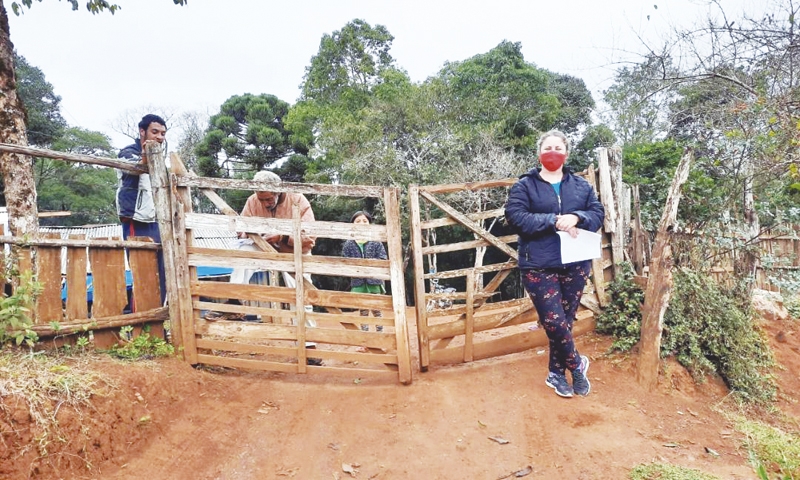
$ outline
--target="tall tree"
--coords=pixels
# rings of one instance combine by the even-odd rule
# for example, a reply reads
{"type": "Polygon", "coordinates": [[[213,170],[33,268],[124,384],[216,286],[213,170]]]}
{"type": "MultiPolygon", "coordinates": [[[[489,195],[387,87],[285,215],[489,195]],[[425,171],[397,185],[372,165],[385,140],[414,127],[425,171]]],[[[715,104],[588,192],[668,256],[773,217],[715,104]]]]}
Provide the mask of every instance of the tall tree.
{"type": "Polygon", "coordinates": [[[371,89],[380,82],[382,70],[392,67],[394,60],[389,53],[394,38],[383,25],[373,27],[363,20],[355,19],[347,24],[339,31],[323,35],[317,55],[313,57],[304,77],[301,100],[310,100],[323,104],[339,103],[343,101],[357,101],[366,97],[371,89]]]}
{"type": "MultiPolygon", "coordinates": [[[[42,211],[71,211],[71,216],[48,220],[61,225],[80,225],[116,222],[115,192],[117,183],[116,172],[112,169],[74,163],[44,158],[38,158],[35,164],[35,175],[38,198],[38,208],[42,211]]],[[[98,132],[73,127],[66,129],[61,137],[52,143],[51,148],[58,151],[106,157],[113,157],[115,152],[107,136],[98,132]]],[[[48,222],[43,218],[42,223],[48,222]]]]}
{"type": "Polygon", "coordinates": [[[294,153],[306,155],[307,149],[303,146],[292,142],[284,125],[284,119],[289,109],[289,104],[272,95],[264,94],[259,95],[245,94],[231,97],[223,103],[218,114],[211,117],[208,129],[203,139],[196,148],[198,159],[198,169],[201,174],[212,176],[234,176],[241,173],[259,171],[294,153]]]}
{"type": "Polygon", "coordinates": [[[523,59],[520,42],[503,41],[489,52],[475,56],[463,61],[447,63],[438,74],[428,82],[437,90],[436,104],[445,118],[466,135],[480,135],[488,129],[493,131],[499,141],[522,152],[531,151],[540,132],[554,128],[558,128],[570,133],[590,123],[590,113],[595,104],[583,81],[577,78],[541,69],[523,59]]]}
{"type": "Polygon", "coordinates": [[[50,146],[55,139],[59,138],[67,124],[61,114],[60,107],[61,97],[55,94],[53,86],[46,79],[42,70],[29,64],[25,58],[15,53],[14,58],[14,64],[17,77],[17,86],[18,94],[23,102],[26,112],[26,125],[29,144],[44,147],[50,146]]]}
{"type": "MultiPolygon", "coordinates": [[[[34,180],[30,158],[24,155],[3,153],[0,157],[0,172],[5,180],[5,195],[7,202],[10,228],[13,234],[19,236],[36,232],[37,226],[36,191],[34,187],[34,180]]],[[[4,0],[0,0],[0,92],[4,92],[0,97],[0,142],[22,145],[28,145],[28,138],[26,133],[24,108],[17,92],[17,80],[15,72],[13,55],[14,49],[11,39],[7,12],[4,0]]],[[[107,10],[113,14],[120,7],[103,0],[88,0],[85,7],[94,14],[107,10]]],[[[19,14],[22,7],[31,8],[33,0],[12,1],[11,6],[15,14],[19,14]]],[[[74,10],[78,9],[78,0],[68,0],[74,10]]],[[[176,5],[184,5],[188,0],[172,0],[176,5]]]]}

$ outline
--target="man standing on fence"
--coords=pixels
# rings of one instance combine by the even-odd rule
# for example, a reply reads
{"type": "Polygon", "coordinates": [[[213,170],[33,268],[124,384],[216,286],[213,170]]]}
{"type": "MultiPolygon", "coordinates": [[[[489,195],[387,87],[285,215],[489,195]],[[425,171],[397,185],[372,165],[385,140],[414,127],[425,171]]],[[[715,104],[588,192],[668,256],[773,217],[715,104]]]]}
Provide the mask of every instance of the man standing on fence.
{"type": "MultiPolygon", "coordinates": [[[[133,236],[144,236],[152,238],[157,243],[161,242],[160,234],[157,221],[149,174],[139,174],[117,170],[119,183],[116,198],[117,210],[122,226],[123,240],[133,236]]],[[[132,144],[122,149],[119,153],[118,157],[126,161],[146,166],[148,162],[147,156],[143,149],[146,141],[153,140],[161,144],[165,143],[166,123],[160,116],[153,114],[146,114],[138,124],[139,138],[132,144]]],[[[163,253],[160,249],[157,254],[157,259],[162,306],[166,297],[166,283],[164,267],[163,253]]]]}

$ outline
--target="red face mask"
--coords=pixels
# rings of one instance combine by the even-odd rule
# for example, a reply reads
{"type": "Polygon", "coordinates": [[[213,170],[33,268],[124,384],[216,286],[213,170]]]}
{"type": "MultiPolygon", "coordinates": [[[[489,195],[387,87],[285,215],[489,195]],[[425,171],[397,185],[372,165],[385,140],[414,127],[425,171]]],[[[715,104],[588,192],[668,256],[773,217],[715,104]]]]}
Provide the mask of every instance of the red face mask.
{"type": "Polygon", "coordinates": [[[556,151],[548,151],[540,154],[540,159],[541,163],[545,169],[552,172],[558,170],[565,162],[566,158],[566,154],[556,151]]]}

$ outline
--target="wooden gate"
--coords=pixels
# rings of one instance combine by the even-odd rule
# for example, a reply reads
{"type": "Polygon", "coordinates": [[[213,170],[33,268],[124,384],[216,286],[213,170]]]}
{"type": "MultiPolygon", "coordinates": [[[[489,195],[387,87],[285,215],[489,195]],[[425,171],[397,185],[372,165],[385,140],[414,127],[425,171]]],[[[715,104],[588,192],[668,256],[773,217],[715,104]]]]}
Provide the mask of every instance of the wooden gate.
{"type": "MultiPolygon", "coordinates": [[[[547,337],[537,324],[538,317],[523,289],[516,291],[516,298],[501,300],[501,287],[508,285],[513,277],[518,277],[516,244],[517,236],[513,234],[498,236],[490,232],[499,230],[504,221],[504,208],[509,189],[518,179],[512,179],[437,186],[410,186],[409,194],[414,271],[414,287],[421,369],[425,371],[432,362],[446,363],[465,362],[516,352],[547,344],[547,337]],[[449,256],[447,264],[460,266],[443,272],[437,267],[445,256],[449,256]],[[442,281],[451,281],[460,288],[442,288],[442,281]],[[435,241],[440,238],[451,239],[449,243],[435,241]],[[484,264],[484,259],[491,259],[496,263],[484,264]],[[472,234],[472,239],[464,240],[466,234],[472,234]]],[[[574,330],[577,335],[594,328],[592,309],[599,312],[596,291],[590,283],[582,300],[574,330]]],[[[603,270],[611,265],[609,242],[604,234],[603,258],[593,263],[593,283],[601,288],[606,280],[603,270]]]]}
{"type": "Polygon", "coordinates": [[[284,183],[279,186],[252,181],[200,178],[186,172],[176,155],[170,160],[174,172],[170,175],[172,219],[176,295],[170,297],[180,321],[181,340],[186,358],[192,363],[296,373],[319,372],[348,375],[355,379],[366,376],[390,376],[404,383],[411,383],[411,360],[405,309],[398,188],[284,183]],[[272,219],[240,216],[224,202],[214,189],[264,190],[315,195],[374,198],[381,202],[386,213],[386,225],[361,225],[331,221],[301,222],[299,205],[293,205],[293,219],[272,219]],[[339,256],[302,255],[300,234],[343,241],[356,238],[387,243],[388,260],[352,259],[339,256]],[[364,294],[318,289],[308,279],[308,275],[376,278],[388,281],[389,295],[364,294]],[[201,228],[222,229],[249,237],[258,251],[243,251],[196,247],[192,245],[192,230],[201,228]],[[246,268],[262,271],[269,280],[260,284],[238,284],[198,280],[195,269],[199,266],[246,268]],[[198,188],[216,207],[220,214],[193,213],[189,187],[198,188]],[[292,236],[295,247],[293,253],[279,253],[260,236],[274,234],[292,236]],[[359,310],[382,311],[382,317],[362,317],[359,310]],[[360,324],[380,325],[384,331],[362,331],[360,324]],[[323,366],[307,365],[307,358],[322,359],[323,366]],[[230,319],[245,315],[254,322],[230,319]],[[307,341],[317,344],[313,350],[306,348],[307,341]],[[277,280],[288,278],[281,287],[277,280]],[[306,322],[317,323],[309,328],[306,322]]]}

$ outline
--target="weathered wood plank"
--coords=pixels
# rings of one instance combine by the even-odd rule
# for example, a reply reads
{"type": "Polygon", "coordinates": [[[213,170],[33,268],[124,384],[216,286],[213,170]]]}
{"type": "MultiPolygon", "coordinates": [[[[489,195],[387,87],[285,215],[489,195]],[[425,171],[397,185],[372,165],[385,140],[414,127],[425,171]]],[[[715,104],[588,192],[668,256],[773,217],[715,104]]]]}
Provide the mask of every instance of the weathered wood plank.
{"type": "Polygon", "coordinates": [[[4,143],[0,143],[0,152],[17,153],[15,154],[29,155],[33,157],[41,157],[80,163],[105,166],[136,173],[147,173],[145,167],[116,159],[63,152],[40,148],[4,143]]]}
{"type": "Polygon", "coordinates": [[[387,216],[387,237],[388,255],[391,266],[391,284],[394,314],[395,318],[395,335],[398,358],[398,371],[399,381],[404,384],[412,383],[411,362],[408,327],[406,317],[404,270],[403,265],[402,236],[400,223],[399,188],[385,188],[384,193],[384,205],[387,216]]]}
{"type": "Polygon", "coordinates": [[[510,178],[494,180],[471,182],[466,183],[446,184],[420,187],[420,191],[439,194],[463,191],[475,191],[488,188],[507,187],[513,186],[518,180],[515,176],[514,178],[510,178]]]}
{"type": "MultiPolygon", "coordinates": [[[[605,293],[605,288],[604,269],[601,258],[592,259],[592,276],[593,286],[601,306],[606,306],[608,303],[608,299],[605,293]]],[[[589,164],[588,171],[587,180],[595,191],[597,193],[598,192],[596,177],[593,165],[589,164]]]]}
{"type": "MultiPolygon", "coordinates": [[[[420,223],[420,229],[423,230],[452,225],[457,225],[460,223],[451,217],[447,216],[445,217],[422,221],[420,223]]],[[[488,218],[494,218],[504,216],[505,211],[504,207],[480,212],[466,214],[466,217],[473,221],[484,220],[488,218]]]]}
{"type": "MultiPolygon", "coordinates": [[[[86,247],[68,247],[67,252],[66,285],[67,285],[66,316],[67,321],[88,318],[87,287],[86,283],[87,279],[87,251],[86,247]]],[[[82,239],[83,235],[75,235],[70,237],[77,240],[82,239]]]]}
{"type": "Polygon", "coordinates": [[[428,337],[428,312],[425,303],[425,268],[422,253],[422,230],[420,226],[419,185],[409,185],[408,190],[409,215],[411,223],[411,251],[414,262],[414,305],[417,315],[417,342],[419,346],[419,356],[420,370],[426,372],[430,363],[430,343],[428,337]]]}
{"type": "Polygon", "coordinates": [[[173,340],[180,347],[184,357],[190,363],[194,361],[194,338],[188,335],[183,327],[190,323],[192,317],[186,317],[192,313],[190,308],[181,294],[181,283],[187,281],[185,258],[178,246],[173,225],[173,217],[183,210],[177,197],[173,195],[165,159],[165,146],[153,141],[146,141],[143,147],[147,160],[147,165],[151,183],[151,191],[155,207],[156,217],[162,245],[163,264],[165,273],[166,297],[170,311],[171,325],[179,324],[176,330],[179,334],[173,336],[173,340]]]}
{"type": "MultiPolygon", "coordinates": [[[[467,250],[491,245],[490,243],[484,240],[473,240],[455,243],[435,245],[433,246],[423,247],[422,251],[423,255],[434,254],[457,251],[467,250]]],[[[506,236],[496,237],[501,241],[507,244],[517,242],[519,236],[515,235],[508,235],[506,236]]]]}
{"type": "Polygon", "coordinates": [[[517,260],[517,252],[490,233],[480,225],[473,221],[463,214],[444,202],[440,201],[431,194],[424,191],[420,191],[420,195],[446,213],[458,221],[462,225],[506,254],[513,259],[517,260]]]}
{"type": "Polygon", "coordinates": [[[162,322],[169,318],[168,307],[161,307],[156,309],[129,314],[109,316],[109,317],[86,318],[64,322],[60,324],[58,329],[54,329],[49,325],[38,325],[31,328],[41,337],[46,337],[66,335],[85,332],[91,330],[95,331],[108,329],[131,325],[136,325],[153,322],[162,322]]]}
{"type": "Polygon", "coordinates": [[[188,174],[187,170],[180,156],[174,152],[170,156],[170,195],[172,200],[170,204],[173,220],[173,233],[175,256],[175,277],[178,283],[176,295],[180,303],[172,312],[178,311],[180,316],[171,320],[172,341],[183,355],[184,359],[193,365],[197,363],[196,337],[194,331],[194,320],[199,317],[199,311],[194,311],[191,306],[194,299],[191,295],[189,282],[196,278],[196,268],[188,266],[188,255],[186,250],[192,243],[192,237],[191,232],[186,230],[185,221],[185,213],[192,211],[192,200],[189,188],[177,187],[172,174],[188,174]]]}
{"type": "Polygon", "coordinates": [[[387,326],[394,326],[394,315],[393,311],[384,311],[384,317],[362,317],[358,310],[351,312],[339,313],[311,312],[307,313],[307,318],[316,321],[320,327],[328,327],[341,326],[348,328],[346,325],[353,324],[365,324],[387,326]]]}
{"type": "Polygon", "coordinates": [[[279,324],[270,324],[250,322],[219,320],[211,322],[202,319],[196,322],[195,331],[197,335],[206,335],[223,337],[231,339],[267,340],[276,340],[295,341],[297,338],[297,327],[293,325],[279,324]]]}
{"type": "Polygon", "coordinates": [[[465,331],[464,353],[463,362],[469,362],[473,361],[474,351],[474,304],[473,295],[475,288],[475,279],[474,275],[467,275],[466,292],[467,296],[466,300],[465,331]]]}
{"type": "Polygon", "coordinates": [[[345,308],[385,310],[391,310],[393,307],[392,295],[353,293],[349,292],[322,290],[306,291],[306,298],[310,303],[320,306],[334,306],[340,308],[345,308]]]}
{"type": "MultiPolygon", "coordinates": [[[[37,251],[37,281],[42,285],[42,291],[36,302],[35,309],[35,324],[46,324],[52,322],[61,322],[63,318],[63,313],[61,297],[61,247],[38,246],[37,251]]],[[[40,234],[40,238],[58,238],[59,234],[40,234]]]]}
{"type": "MultiPolygon", "coordinates": [[[[201,335],[214,335],[253,340],[257,339],[268,340],[297,340],[296,325],[266,324],[250,322],[226,321],[209,322],[201,319],[197,322],[196,332],[201,335]]],[[[373,332],[365,332],[358,330],[338,330],[318,328],[306,329],[306,340],[313,342],[340,345],[358,346],[381,349],[387,351],[396,349],[396,343],[393,335],[379,335],[373,332]]]]}
{"type": "MultiPolygon", "coordinates": [[[[240,267],[270,271],[274,270],[295,273],[295,264],[292,254],[200,248],[189,247],[188,262],[190,266],[240,267]]],[[[385,260],[367,260],[363,259],[359,262],[345,261],[337,264],[336,259],[347,260],[340,257],[328,257],[306,256],[304,264],[305,272],[318,275],[331,275],[361,278],[375,278],[389,281],[391,277],[390,270],[385,260]],[[365,263],[374,264],[379,261],[381,266],[362,265],[357,263],[365,263]],[[335,266],[335,270],[331,267],[335,266]]]]}
{"type": "MultiPolygon", "coordinates": [[[[298,373],[298,364],[290,363],[270,362],[261,360],[226,357],[220,357],[204,354],[199,356],[200,363],[233,368],[267,371],[276,371],[288,373],[298,373]]],[[[306,370],[319,373],[324,373],[327,375],[339,375],[348,377],[367,378],[384,378],[396,376],[396,372],[390,368],[384,370],[376,369],[341,368],[325,366],[307,366],[306,370]]]]}
{"type": "Polygon", "coordinates": [[[125,270],[124,251],[103,249],[97,250],[90,248],[89,253],[91,263],[93,282],[93,294],[92,317],[104,317],[120,315],[127,303],[127,292],[125,280],[125,270]]]}
{"type": "MultiPolygon", "coordinates": [[[[268,236],[277,235],[292,235],[292,219],[286,219],[222,215],[193,213],[189,213],[186,219],[187,228],[208,228],[224,230],[239,233],[251,233],[268,236]]],[[[369,224],[361,225],[339,222],[316,221],[302,223],[302,231],[304,235],[336,239],[359,239],[384,242],[387,234],[385,226],[377,224],[369,224]]]]}
{"type": "Polygon", "coordinates": [[[31,246],[64,247],[73,248],[85,248],[90,247],[94,249],[101,249],[105,248],[114,250],[122,248],[135,249],[157,250],[161,247],[159,244],[119,240],[93,239],[48,239],[44,238],[27,240],[22,238],[6,236],[0,236],[0,244],[20,245],[31,246]]]}
{"type": "MultiPolygon", "coordinates": [[[[507,308],[515,308],[519,305],[523,305],[530,304],[530,299],[523,297],[522,298],[500,302],[490,303],[484,303],[480,308],[481,312],[486,311],[507,308]]],[[[465,315],[466,311],[466,305],[455,305],[446,309],[435,309],[426,313],[429,318],[454,316],[465,315]]]]}
{"type": "Polygon", "coordinates": [[[289,319],[295,317],[294,311],[284,310],[277,308],[259,307],[243,305],[209,302],[197,300],[191,304],[195,309],[219,312],[259,315],[263,317],[270,317],[285,318],[289,319]]]}
{"type": "MultiPolygon", "coordinates": [[[[548,342],[547,337],[543,329],[533,330],[476,343],[474,347],[473,359],[477,360],[515,353],[538,347],[546,346],[548,342]]],[[[463,345],[440,350],[435,350],[430,354],[433,361],[444,363],[460,363],[463,358],[463,345]]],[[[594,317],[593,318],[574,323],[573,336],[579,336],[595,329],[594,317]]]]}
{"type": "Polygon", "coordinates": [[[252,301],[270,301],[284,303],[293,303],[295,297],[293,288],[250,284],[240,284],[223,282],[203,281],[196,281],[191,284],[191,290],[193,295],[224,299],[236,299],[252,301]]]}
{"type": "MultiPolygon", "coordinates": [[[[150,250],[131,250],[129,253],[129,260],[133,281],[133,291],[134,311],[145,310],[150,310],[161,306],[160,288],[159,275],[157,263],[157,252],[150,250]]],[[[132,237],[135,241],[148,242],[153,242],[147,237],[132,237]]]]}
{"type": "Polygon", "coordinates": [[[380,198],[383,193],[383,187],[375,186],[370,186],[322,184],[292,183],[286,182],[279,184],[238,179],[207,178],[188,175],[179,175],[177,179],[177,186],[184,187],[193,187],[211,189],[223,189],[280,192],[287,192],[318,195],[327,195],[351,197],[367,197],[380,198]]]}
{"type": "Polygon", "coordinates": [[[497,271],[508,270],[517,268],[517,264],[516,260],[511,260],[504,263],[484,265],[479,267],[471,267],[457,270],[441,271],[440,272],[424,274],[423,278],[427,279],[436,278],[440,279],[451,278],[455,278],[468,275],[474,273],[479,274],[497,271]]]}
{"type": "MultiPolygon", "coordinates": [[[[298,372],[305,373],[307,367],[306,344],[306,312],[305,307],[305,290],[303,281],[295,281],[296,308],[297,320],[297,344],[298,372]]],[[[292,230],[295,270],[295,279],[299,278],[302,279],[304,272],[304,257],[302,249],[302,239],[303,231],[302,227],[300,206],[297,200],[292,205],[292,230]]]]}

